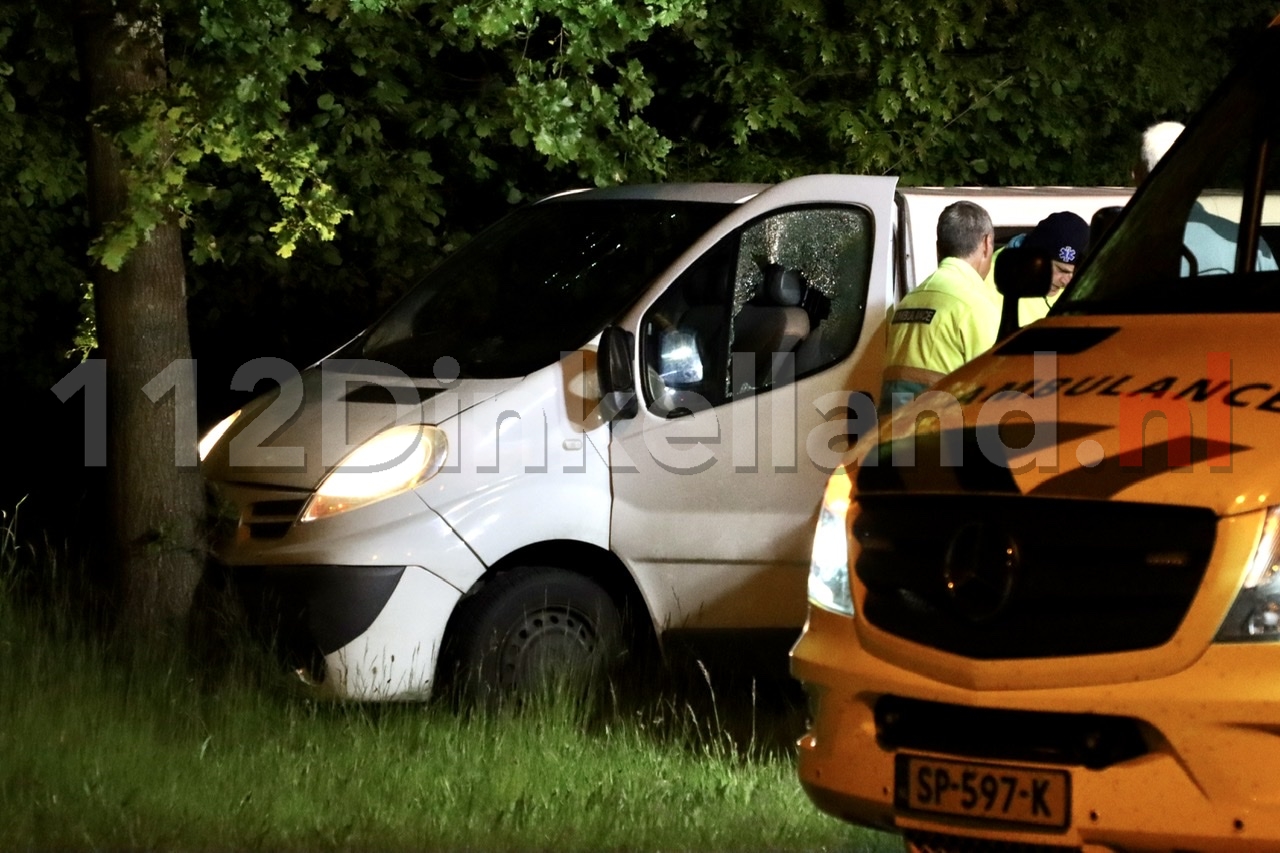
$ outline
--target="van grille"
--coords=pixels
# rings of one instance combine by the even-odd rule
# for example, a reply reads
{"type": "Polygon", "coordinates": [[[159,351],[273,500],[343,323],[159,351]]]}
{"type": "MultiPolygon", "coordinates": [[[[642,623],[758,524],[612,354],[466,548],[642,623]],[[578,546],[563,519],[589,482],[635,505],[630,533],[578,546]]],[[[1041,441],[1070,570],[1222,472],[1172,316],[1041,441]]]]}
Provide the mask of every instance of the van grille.
{"type": "Polygon", "coordinates": [[[1216,516],[1205,508],[1001,495],[862,495],[853,533],[860,547],[855,569],[867,592],[862,614],[872,625],[911,641],[975,659],[1012,659],[1084,655],[1151,648],[1167,642],[1178,629],[1199,587],[1216,537],[1216,516]]]}
{"type": "Polygon", "coordinates": [[[243,521],[248,530],[251,538],[270,539],[283,537],[297,519],[305,504],[305,499],[259,501],[249,504],[244,514],[243,521]]]}

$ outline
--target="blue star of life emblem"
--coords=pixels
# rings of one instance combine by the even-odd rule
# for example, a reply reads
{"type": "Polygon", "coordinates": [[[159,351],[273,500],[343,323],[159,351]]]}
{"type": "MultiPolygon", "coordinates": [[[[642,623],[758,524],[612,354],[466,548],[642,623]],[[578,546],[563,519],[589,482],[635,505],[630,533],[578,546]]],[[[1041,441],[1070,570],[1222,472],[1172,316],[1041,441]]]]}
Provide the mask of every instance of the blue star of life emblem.
{"type": "Polygon", "coordinates": [[[1077,255],[1076,250],[1070,246],[1063,246],[1059,252],[1059,260],[1065,263],[1074,263],[1077,255]]]}

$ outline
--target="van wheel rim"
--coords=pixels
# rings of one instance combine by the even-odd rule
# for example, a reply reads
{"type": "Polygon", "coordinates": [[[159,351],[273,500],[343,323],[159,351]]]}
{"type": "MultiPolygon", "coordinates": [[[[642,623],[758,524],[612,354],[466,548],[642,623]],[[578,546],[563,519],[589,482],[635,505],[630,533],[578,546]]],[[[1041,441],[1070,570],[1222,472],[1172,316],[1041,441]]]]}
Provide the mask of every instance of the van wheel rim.
{"type": "Polygon", "coordinates": [[[546,676],[567,675],[577,671],[585,671],[591,667],[597,643],[593,625],[578,612],[564,609],[544,609],[525,613],[523,619],[509,634],[502,648],[501,663],[505,681],[518,686],[531,686],[546,680],[546,676]]]}

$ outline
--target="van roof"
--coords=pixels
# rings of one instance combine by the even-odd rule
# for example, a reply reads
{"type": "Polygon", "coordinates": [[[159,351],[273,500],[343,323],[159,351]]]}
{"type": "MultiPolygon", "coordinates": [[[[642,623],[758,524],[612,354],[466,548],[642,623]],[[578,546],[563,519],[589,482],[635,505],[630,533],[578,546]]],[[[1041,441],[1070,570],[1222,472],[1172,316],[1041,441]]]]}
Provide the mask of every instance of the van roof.
{"type": "MultiPolygon", "coordinates": [[[[993,217],[1018,222],[1026,221],[1026,216],[1012,212],[1022,210],[1040,210],[1055,203],[1048,199],[1071,200],[1059,209],[1094,208],[1110,204],[1123,204],[1133,192],[1129,187],[1071,187],[1063,186],[1041,187],[933,187],[899,187],[898,192],[914,206],[940,210],[953,200],[968,199],[987,207],[993,217]],[[1007,217],[1002,213],[1007,210],[1011,212],[1007,217]]],[[[695,182],[682,182],[627,185],[602,188],[584,188],[565,191],[546,197],[540,201],[563,199],[576,195],[589,196],[593,199],[654,199],[735,204],[747,201],[773,185],[761,183],[695,182]]],[[[1032,223],[1044,217],[1037,216],[1032,223]]]]}
{"type": "Polygon", "coordinates": [[[564,191],[541,199],[539,203],[577,195],[588,195],[593,199],[628,199],[684,201],[732,204],[745,202],[771,186],[767,184],[704,182],[700,183],[665,183],[624,185],[601,188],[587,188],[564,191]]]}
{"type": "Polygon", "coordinates": [[[997,198],[1003,197],[1020,198],[1046,196],[1071,196],[1086,197],[1128,195],[1134,191],[1129,187],[1087,186],[1030,186],[996,187],[987,186],[971,187],[958,186],[952,187],[930,186],[918,187],[900,186],[898,191],[905,195],[932,196],[986,197],[997,198]]]}

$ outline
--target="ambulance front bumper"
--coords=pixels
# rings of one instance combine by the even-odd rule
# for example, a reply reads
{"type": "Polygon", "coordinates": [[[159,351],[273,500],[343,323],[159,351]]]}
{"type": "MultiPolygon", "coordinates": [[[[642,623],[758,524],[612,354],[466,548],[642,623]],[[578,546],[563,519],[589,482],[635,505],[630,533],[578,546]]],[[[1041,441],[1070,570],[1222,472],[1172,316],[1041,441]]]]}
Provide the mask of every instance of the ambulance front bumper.
{"type": "Polygon", "coordinates": [[[805,632],[792,652],[792,671],[809,693],[811,722],[799,743],[798,775],[807,794],[823,812],[857,823],[928,839],[930,833],[1083,849],[1215,851],[1273,851],[1280,848],[1280,678],[1280,647],[1273,645],[1212,645],[1189,667],[1163,677],[1133,682],[1027,690],[976,690],[945,684],[883,661],[859,646],[853,619],[814,608],[805,632]],[[1043,826],[1005,819],[1003,787],[994,801],[959,790],[965,770],[978,782],[985,773],[997,779],[1037,779],[1067,791],[1044,804],[1043,826]],[[955,789],[943,796],[903,777],[916,772],[936,789],[938,767],[950,771],[955,789]],[[900,722],[915,717],[915,729],[900,722]]]}

